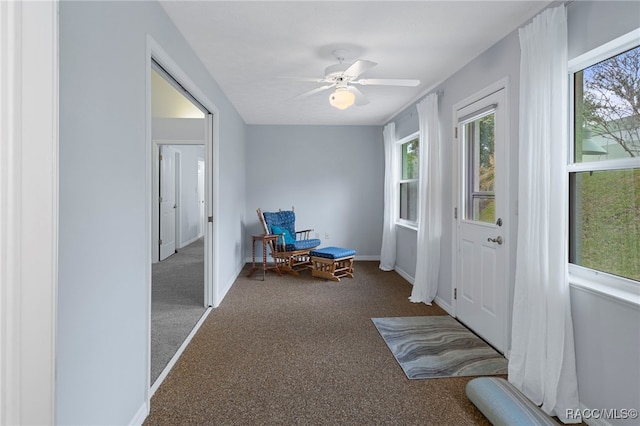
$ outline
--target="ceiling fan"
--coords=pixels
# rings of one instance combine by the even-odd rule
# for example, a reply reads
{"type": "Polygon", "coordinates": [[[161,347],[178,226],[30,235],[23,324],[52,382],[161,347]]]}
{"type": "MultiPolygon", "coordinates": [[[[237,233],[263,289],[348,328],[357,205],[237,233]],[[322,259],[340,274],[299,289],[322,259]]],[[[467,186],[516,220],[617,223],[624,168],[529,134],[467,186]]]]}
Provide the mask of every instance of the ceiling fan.
{"type": "Polygon", "coordinates": [[[420,80],[412,79],[363,79],[358,77],[378,64],[371,61],[361,59],[357,60],[351,64],[344,64],[345,51],[336,50],[332,52],[339,63],[326,68],[324,77],[320,79],[302,79],[302,81],[312,81],[318,83],[324,83],[324,85],[315,89],[309,91],[295,97],[295,99],[305,98],[330,89],[335,89],[330,96],[329,100],[331,105],[339,109],[343,110],[353,105],[364,105],[370,102],[366,97],[355,85],[365,86],[369,85],[414,87],[420,85],[420,80]]]}

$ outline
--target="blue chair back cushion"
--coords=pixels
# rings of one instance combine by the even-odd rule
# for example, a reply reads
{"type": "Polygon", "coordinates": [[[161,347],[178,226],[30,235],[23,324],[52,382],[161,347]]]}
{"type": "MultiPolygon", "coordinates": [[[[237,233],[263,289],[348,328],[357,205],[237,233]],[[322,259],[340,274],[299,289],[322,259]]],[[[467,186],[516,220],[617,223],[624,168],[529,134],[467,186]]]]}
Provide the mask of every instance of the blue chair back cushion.
{"type": "MultiPolygon", "coordinates": [[[[290,251],[310,249],[318,246],[321,242],[319,239],[295,240],[295,215],[294,211],[280,211],[276,212],[262,212],[266,223],[271,234],[283,234],[282,230],[287,230],[293,240],[285,241],[286,245],[282,248],[281,239],[279,239],[278,250],[290,251]]],[[[286,231],[284,235],[286,240],[286,231]]]]}
{"type": "Polygon", "coordinates": [[[288,230],[291,236],[295,236],[295,213],[292,211],[280,211],[278,212],[263,212],[264,219],[269,229],[270,233],[274,234],[273,229],[274,226],[288,230]]]}

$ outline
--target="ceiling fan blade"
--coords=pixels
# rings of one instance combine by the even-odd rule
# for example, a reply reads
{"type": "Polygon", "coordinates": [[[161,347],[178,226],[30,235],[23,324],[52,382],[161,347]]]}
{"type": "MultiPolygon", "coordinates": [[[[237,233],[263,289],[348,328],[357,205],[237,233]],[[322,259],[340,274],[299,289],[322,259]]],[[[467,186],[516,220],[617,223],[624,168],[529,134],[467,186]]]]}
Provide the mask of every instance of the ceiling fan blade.
{"type": "Polygon", "coordinates": [[[361,74],[377,65],[377,63],[371,61],[365,60],[357,60],[344,71],[343,74],[350,77],[355,78],[361,74]]]}
{"type": "Polygon", "coordinates": [[[293,99],[301,99],[306,98],[315,94],[329,89],[335,86],[335,84],[331,84],[333,85],[326,85],[301,94],[294,97],[293,99]]]}
{"type": "Polygon", "coordinates": [[[308,82],[321,83],[325,82],[325,78],[304,77],[296,77],[282,76],[275,77],[275,79],[281,80],[285,80],[301,82],[308,82]]]}
{"type": "Polygon", "coordinates": [[[420,85],[420,80],[412,79],[362,79],[350,82],[354,84],[365,85],[376,85],[395,86],[399,86],[414,87],[420,85]]]}
{"type": "Polygon", "coordinates": [[[361,105],[365,105],[369,103],[369,101],[365,95],[357,88],[353,86],[349,86],[348,85],[347,90],[355,95],[355,104],[361,106],[361,105]]]}

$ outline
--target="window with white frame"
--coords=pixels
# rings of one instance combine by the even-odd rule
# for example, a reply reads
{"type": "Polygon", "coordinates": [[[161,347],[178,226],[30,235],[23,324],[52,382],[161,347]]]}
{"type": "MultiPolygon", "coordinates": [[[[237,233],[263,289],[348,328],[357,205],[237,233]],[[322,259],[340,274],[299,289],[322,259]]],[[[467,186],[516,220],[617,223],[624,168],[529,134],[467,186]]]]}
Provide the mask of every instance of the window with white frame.
{"type": "Polygon", "coordinates": [[[419,169],[419,151],[420,147],[418,133],[416,133],[398,141],[398,145],[400,152],[399,159],[400,163],[399,190],[399,221],[412,225],[416,225],[418,218],[418,211],[419,193],[418,189],[419,169]]]}
{"type": "Polygon", "coordinates": [[[614,285],[640,284],[640,49],[637,36],[623,38],[582,57],[570,64],[571,84],[573,95],[571,153],[568,169],[570,186],[569,239],[569,260],[571,273],[599,281],[606,280],[614,285]]]}

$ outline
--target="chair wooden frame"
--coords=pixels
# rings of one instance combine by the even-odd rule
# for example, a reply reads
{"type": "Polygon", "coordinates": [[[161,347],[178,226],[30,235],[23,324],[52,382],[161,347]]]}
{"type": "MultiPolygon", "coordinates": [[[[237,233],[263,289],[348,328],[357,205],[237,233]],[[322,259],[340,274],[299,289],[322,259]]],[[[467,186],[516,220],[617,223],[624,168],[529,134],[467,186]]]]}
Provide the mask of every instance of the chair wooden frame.
{"type": "MultiPolygon", "coordinates": [[[[281,271],[289,273],[293,275],[299,275],[299,272],[311,268],[312,264],[311,259],[309,254],[312,249],[285,251],[278,250],[278,245],[270,240],[269,245],[271,253],[275,266],[281,271]]],[[[309,239],[313,229],[305,229],[307,230],[295,231],[295,236],[296,240],[302,240],[309,239]]],[[[265,234],[272,235],[264,217],[262,210],[258,207],[257,213],[265,234]]],[[[282,237],[284,240],[284,233],[282,237]]]]}

